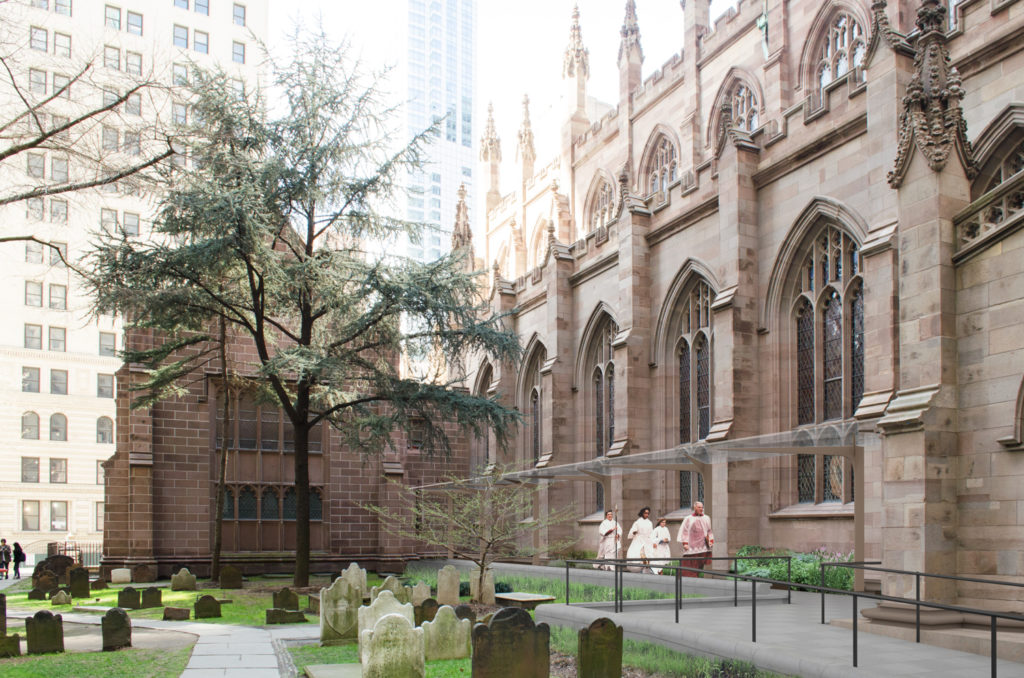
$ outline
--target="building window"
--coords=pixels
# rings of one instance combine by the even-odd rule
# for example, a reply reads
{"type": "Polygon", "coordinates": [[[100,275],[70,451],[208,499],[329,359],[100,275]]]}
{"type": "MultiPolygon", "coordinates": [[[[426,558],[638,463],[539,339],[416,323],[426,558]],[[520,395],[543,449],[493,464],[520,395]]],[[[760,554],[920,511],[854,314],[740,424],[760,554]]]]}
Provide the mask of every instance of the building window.
{"type": "MultiPolygon", "coordinates": [[[[55,73],[53,76],[53,89],[54,95],[67,99],[71,99],[70,88],[70,78],[64,75],[55,73]]],[[[54,124],[54,128],[58,125],[54,124]]]]}
{"type": "Polygon", "coordinates": [[[188,28],[183,26],[175,25],[173,27],[173,42],[174,46],[184,49],[188,49],[188,28]]]}
{"type": "Polygon", "coordinates": [[[699,280],[683,296],[679,311],[679,336],[677,349],[679,401],[679,443],[686,443],[705,439],[710,431],[711,413],[711,305],[715,297],[709,285],[703,280],[699,280]]]}
{"type": "Polygon", "coordinates": [[[233,520],[235,515],[234,506],[234,496],[233,491],[229,488],[225,488],[224,502],[222,514],[222,519],[233,520]]]}
{"type": "Polygon", "coordinates": [[[40,368],[34,367],[22,367],[22,392],[38,393],[40,390],[40,368]]]}
{"type": "Polygon", "coordinates": [[[51,180],[62,183],[67,182],[69,177],[68,162],[67,158],[61,158],[53,157],[51,160],[51,169],[50,176],[51,180]]]}
{"type": "Polygon", "coordinates": [[[116,333],[99,332],[99,355],[112,357],[116,356],[116,333]]]}
{"type": "Polygon", "coordinates": [[[39,417],[37,413],[33,412],[24,412],[21,419],[22,425],[21,434],[21,438],[27,440],[39,440],[39,417]]]}
{"type": "Polygon", "coordinates": [[[33,307],[42,307],[43,291],[42,282],[26,281],[25,286],[25,305],[33,307]]]}
{"type": "Polygon", "coordinates": [[[321,521],[323,518],[323,505],[321,493],[318,489],[311,488],[309,494],[309,519],[312,521],[321,521]]]}
{"type": "Polygon", "coordinates": [[[759,126],[759,107],[757,98],[753,91],[743,83],[737,83],[733,89],[730,99],[732,110],[733,125],[737,128],[749,132],[756,130],[759,126]]]}
{"type": "Polygon", "coordinates": [[[233,21],[235,25],[246,27],[246,6],[236,3],[233,6],[233,21]]]}
{"type": "Polygon", "coordinates": [[[72,16],[72,0],[54,0],[54,11],[59,14],[67,16],[72,16]]]}
{"type": "Polygon", "coordinates": [[[63,532],[68,530],[67,509],[67,501],[50,501],[50,531],[63,532]]]}
{"type": "Polygon", "coordinates": [[[104,528],[104,516],[105,502],[95,502],[95,519],[96,531],[102,532],[104,528]]]}
{"type": "Polygon", "coordinates": [[[140,217],[138,213],[125,212],[123,216],[123,231],[125,236],[138,236],[139,234],[140,217]]]}
{"type": "Polygon", "coordinates": [[[24,324],[24,347],[30,349],[42,349],[42,326],[34,324],[24,324]]]}
{"type": "Polygon", "coordinates": [[[699,472],[687,471],[679,471],[679,506],[684,509],[691,508],[694,502],[694,497],[696,494],[696,501],[704,503],[704,489],[703,476],[699,472]]]}
{"type": "Polygon", "coordinates": [[[68,372],[65,370],[61,370],[51,369],[50,394],[66,395],[68,392],[68,372]]]}
{"type": "Polygon", "coordinates": [[[96,429],[97,437],[97,443],[104,444],[111,444],[114,442],[113,437],[113,421],[107,417],[101,417],[97,419],[96,429]]]}
{"type": "Polygon", "coordinates": [[[535,464],[539,461],[541,454],[541,411],[540,394],[539,389],[536,388],[531,391],[530,398],[530,408],[529,412],[531,433],[531,445],[532,457],[535,464]]]}
{"type": "Polygon", "coordinates": [[[246,52],[246,48],[245,44],[237,41],[232,42],[232,60],[237,63],[245,64],[246,60],[245,56],[246,52]]]}
{"type": "Polygon", "coordinates": [[[858,77],[862,82],[866,76],[862,68],[866,50],[865,32],[859,22],[848,12],[840,12],[833,17],[818,53],[818,64],[815,71],[820,104],[824,104],[825,90],[831,83],[846,75],[851,69],[857,69],[858,77]]]}
{"type": "Polygon", "coordinates": [[[67,484],[67,459],[55,459],[51,458],[49,461],[49,482],[56,484],[67,484]]]}
{"type": "Polygon", "coordinates": [[[104,67],[113,70],[120,70],[120,52],[119,48],[112,46],[105,46],[104,51],[104,67]]]}
{"type": "MultiPolygon", "coordinates": [[[[43,219],[44,211],[44,200],[41,198],[31,198],[26,201],[26,217],[33,220],[40,221],[43,219]]],[[[38,245],[41,253],[42,244],[38,243],[26,242],[26,248],[30,245],[38,245]]]]}
{"type": "Polygon", "coordinates": [[[71,58],[71,37],[72,36],[56,32],[54,34],[54,52],[55,56],[67,58],[71,58]]]}
{"type": "Polygon", "coordinates": [[[136,116],[141,116],[141,95],[137,93],[128,96],[124,103],[125,113],[136,116]]]}
{"type": "Polygon", "coordinates": [[[297,504],[296,493],[294,487],[289,487],[284,491],[282,503],[282,516],[284,520],[296,520],[297,504]]]}
{"type": "Polygon", "coordinates": [[[800,265],[797,276],[796,297],[793,314],[796,367],[796,424],[801,425],[852,417],[864,393],[864,328],[862,286],[860,272],[860,255],[856,243],[840,229],[829,225],[818,232],[800,265]]]}
{"type": "Polygon", "coordinates": [[[614,192],[611,183],[602,178],[594,193],[591,201],[589,230],[592,231],[600,227],[605,226],[611,222],[615,216],[616,210],[616,206],[614,200],[614,192]]]}
{"type": "Polygon", "coordinates": [[[66,329],[58,327],[50,327],[48,330],[48,347],[49,351],[66,352],[66,329]]]}
{"type": "Polygon", "coordinates": [[[197,52],[204,54],[209,54],[208,33],[197,30],[196,29],[193,33],[193,49],[197,52]]]}
{"type": "Polygon", "coordinates": [[[255,490],[250,487],[243,487],[238,494],[238,520],[256,520],[258,515],[257,498],[255,490]]]}
{"type": "Polygon", "coordinates": [[[260,504],[260,518],[264,520],[278,520],[280,516],[280,510],[278,496],[275,490],[271,488],[265,488],[262,492],[260,504]]]}
{"type": "Polygon", "coordinates": [[[39,522],[39,501],[35,500],[24,500],[22,503],[22,531],[39,531],[40,527],[39,522]]]}
{"type": "Polygon", "coordinates": [[[106,4],[105,9],[105,26],[117,30],[121,30],[121,12],[120,8],[114,7],[106,4]]]}
{"type": "Polygon", "coordinates": [[[107,374],[97,374],[97,397],[106,398],[114,398],[114,376],[107,374]]]}
{"type": "Polygon", "coordinates": [[[103,465],[104,463],[103,461],[97,460],[96,465],[96,485],[104,485],[105,479],[105,470],[103,465]]]}
{"type": "Polygon", "coordinates": [[[45,52],[48,51],[48,31],[42,28],[34,27],[30,27],[30,47],[31,49],[45,52]]]}
{"type": "Polygon", "coordinates": [[[66,224],[68,219],[68,204],[66,200],[62,199],[51,199],[50,204],[50,223],[66,224]]]}
{"type": "Polygon", "coordinates": [[[49,287],[49,307],[54,310],[67,310],[67,287],[64,285],[51,284],[49,287]]]}
{"type": "Polygon", "coordinates": [[[143,15],[132,11],[127,11],[126,15],[127,21],[127,32],[134,35],[143,36],[143,15]]]}
{"type": "Polygon", "coordinates": [[[66,266],[65,262],[67,257],[67,243],[55,242],[56,241],[50,243],[49,249],[50,253],[49,262],[51,266],[62,268],[66,266]]]}
{"type": "Polygon", "coordinates": [[[648,194],[656,197],[659,202],[666,200],[668,187],[677,180],[677,152],[673,143],[666,136],[662,135],[656,143],[654,152],[648,163],[646,172],[648,187],[648,194]]]}
{"type": "Polygon", "coordinates": [[[26,242],[25,255],[25,261],[28,263],[42,263],[43,259],[42,247],[41,243],[28,241],[30,242],[26,242]]]}
{"type": "Polygon", "coordinates": [[[189,84],[188,71],[188,67],[184,64],[176,63],[172,65],[172,84],[176,86],[186,86],[189,84]]]}
{"type": "Polygon", "coordinates": [[[31,6],[35,8],[39,8],[44,10],[48,10],[48,0],[31,0],[31,6]]]}
{"type": "Polygon", "coordinates": [[[594,424],[595,457],[604,456],[610,448],[614,439],[614,368],[612,343],[618,331],[618,326],[609,316],[605,316],[600,323],[592,341],[590,361],[591,365],[592,385],[593,420],[594,424]]]}
{"type": "Polygon", "coordinates": [[[187,108],[186,104],[178,102],[172,102],[172,121],[174,124],[183,126],[187,124],[187,108]]]}
{"type": "Polygon", "coordinates": [[[141,155],[141,142],[140,133],[136,132],[129,132],[125,131],[123,135],[123,151],[130,156],[137,156],[141,155]]]}
{"type": "Polygon", "coordinates": [[[21,482],[26,483],[39,483],[39,457],[21,457],[21,482]]]}
{"type": "Polygon", "coordinates": [[[209,0],[194,0],[194,11],[201,14],[209,15],[209,0]]]}
{"type": "Polygon", "coordinates": [[[26,153],[27,166],[26,171],[29,177],[41,179],[45,177],[45,157],[43,154],[35,153],[26,153]]]}
{"type": "Polygon", "coordinates": [[[104,125],[101,134],[101,146],[103,151],[117,151],[119,146],[119,132],[116,128],[104,125]]]}
{"type": "Polygon", "coordinates": [[[138,76],[142,76],[142,56],[140,53],[130,52],[126,52],[125,57],[125,71],[129,74],[138,76]]]}
{"type": "Polygon", "coordinates": [[[803,454],[797,456],[797,479],[798,503],[814,503],[816,493],[815,482],[816,460],[815,455],[803,454]]]}
{"type": "Polygon", "coordinates": [[[187,9],[189,8],[189,0],[174,0],[175,7],[187,9]]]}
{"type": "Polygon", "coordinates": [[[45,95],[47,91],[47,74],[45,71],[34,69],[29,69],[29,88],[32,93],[41,95],[45,95]]]}

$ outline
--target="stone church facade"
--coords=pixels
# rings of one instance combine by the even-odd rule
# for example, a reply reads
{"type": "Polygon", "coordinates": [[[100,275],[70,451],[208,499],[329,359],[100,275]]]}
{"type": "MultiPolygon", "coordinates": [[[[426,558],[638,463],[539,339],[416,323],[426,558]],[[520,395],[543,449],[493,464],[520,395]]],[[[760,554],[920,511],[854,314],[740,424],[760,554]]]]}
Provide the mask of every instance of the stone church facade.
{"type": "MultiPolygon", "coordinates": [[[[521,366],[497,364],[482,356],[466,367],[466,387],[513,403],[524,417],[513,451],[517,471],[540,486],[541,507],[574,501],[582,518],[571,529],[592,550],[601,508],[616,508],[625,528],[644,504],[676,525],[702,497],[714,522],[716,556],[749,544],[849,552],[892,568],[1024,580],[1024,249],[1024,6],[1024,1],[962,0],[951,9],[936,0],[745,0],[711,25],[708,0],[681,2],[682,52],[642,80],[643,50],[635,3],[628,0],[620,37],[617,107],[597,118],[586,90],[591,65],[576,9],[562,68],[568,103],[559,148],[536,149],[527,106],[515,141],[518,173],[511,192],[500,185],[501,142],[491,118],[483,140],[482,160],[491,166],[484,241],[473,242],[465,224],[455,229],[456,246],[469,247],[488,267],[491,308],[507,313],[526,350],[521,366]]],[[[1013,606],[1004,593],[934,581],[925,582],[928,597],[1013,606]]],[[[472,465],[496,461],[494,440],[470,441],[472,465]]],[[[894,576],[881,582],[886,593],[913,595],[912,578],[894,576]]]]}

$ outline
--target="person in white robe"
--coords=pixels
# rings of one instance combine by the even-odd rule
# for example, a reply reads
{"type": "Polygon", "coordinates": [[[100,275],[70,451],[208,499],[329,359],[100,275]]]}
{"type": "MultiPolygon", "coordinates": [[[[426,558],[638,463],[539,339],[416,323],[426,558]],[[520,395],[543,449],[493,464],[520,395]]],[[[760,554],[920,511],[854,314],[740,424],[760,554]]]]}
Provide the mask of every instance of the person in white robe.
{"type": "Polygon", "coordinates": [[[658,521],[658,525],[653,530],[651,536],[654,551],[653,555],[657,560],[651,560],[652,571],[656,574],[660,574],[663,567],[670,564],[671,550],[670,544],[671,540],[671,536],[667,526],[667,518],[662,518],[658,521]]]}
{"type": "MultiPolygon", "coordinates": [[[[698,501],[693,504],[693,513],[684,519],[678,532],[677,539],[681,545],[683,553],[682,566],[690,568],[703,569],[709,565],[714,543],[710,517],[705,514],[703,503],[698,501]]],[[[682,576],[696,577],[699,573],[692,571],[682,571],[682,576]]]]}
{"type": "Polygon", "coordinates": [[[650,514],[650,507],[643,507],[638,514],[638,518],[631,527],[628,534],[631,541],[627,554],[627,558],[634,559],[644,559],[645,562],[634,562],[629,565],[629,571],[638,572],[650,571],[648,560],[654,555],[653,544],[651,540],[651,535],[653,531],[653,526],[649,518],[650,514]]]}
{"type": "MultiPolygon", "coordinates": [[[[614,519],[614,515],[613,511],[606,511],[605,518],[599,525],[599,538],[597,558],[602,560],[607,559],[618,559],[618,549],[622,532],[621,527],[614,519]]],[[[595,569],[609,570],[613,569],[611,565],[594,564],[595,569]]]]}

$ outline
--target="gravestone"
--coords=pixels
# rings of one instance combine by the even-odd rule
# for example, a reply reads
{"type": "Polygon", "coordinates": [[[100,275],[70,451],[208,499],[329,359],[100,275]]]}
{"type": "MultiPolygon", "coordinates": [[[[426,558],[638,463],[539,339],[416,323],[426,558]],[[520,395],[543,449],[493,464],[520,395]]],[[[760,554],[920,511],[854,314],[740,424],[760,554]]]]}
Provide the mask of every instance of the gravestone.
{"type": "Polygon", "coordinates": [[[545,623],[535,625],[529,613],[521,608],[504,608],[495,614],[488,625],[478,624],[472,630],[472,678],[503,678],[510,675],[519,678],[548,678],[550,673],[549,626],[545,623]]]}
{"type": "Polygon", "coordinates": [[[227,565],[221,568],[219,579],[220,588],[225,589],[239,589],[243,588],[243,579],[241,571],[232,565],[227,565]]]}
{"type": "Polygon", "coordinates": [[[70,599],[71,595],[70,587],[65,586],[62,586],[56,589],[55,589],[48,594],[51,599],[58,593],[62,592],[67,594],[70,599]]]}
{"type": "Polygon", "coordinates": [[[193,591],[197,589],[196,576],[191,574],[189,570],[185,568],[181,568],[178,573],[172,576],[171,581],[171,591],[193,591]]]}
{"type": "Polygon", "coordinates": [[[488,625],[495,614],[493,611],[488,613],[481,618],[478,623],[485,624],[483,625],[488,625]]]}
{"type": "Polygon", "coordinates": [[[306,609],[310,612],[315,614],[319,614],[320,610],[320,594],[308,594],[308,604],[306,609]]]}
{"type": "Polygon", "coordinates": [[[125,609],[141,609],[141,604],[140,593],[134,587],[128,586],[118,592],[117,601],[117,607],[125,609]]]}
{"type": "Polygon", "coordinates": [[[59,586],[56,574],[48,570],[43,570],[37,575],[33,575],[33,588],[40,590],[46,593],[57,590],[59,586]]]}
{"type": "Polygon", "coordinates": [[[156,572],[154,568],[148,565],[143,564],[135,567],[132,571],[132,581],[136,583],[152,583],[156,581],[156,572]]]}
{"type": "Polygon", "coordinates": [[[346,577],[342,576],[335,580],[329,588],[321,588],[319,597],[320,637],[321,645],[334,645],[358,638],[358,611],[362,602],[362,591],[351,584],[346,577]]]}
{"type": "Polygon", "coordinates": [[[578,641],[577,668],[579,678],[620,678],[622,673],[623,629],[608,618],[600,618],[578,631],[578,641]]]}
{"type": "Polygon", "coordinates": [[[28,600],[46,600],[46,592],[39,589],[33,588],[27,595],[28,600]]]}
{"type": "Polygon", "coordinates": [[[43,588],[36,585],[36,578],[44,572],[49,572],[55,575],[58,581],[66,583],[66,572],[74,563],[74,559],[67,555],[59,554],[44,559],[40,561],[34,566],[32,578],[34,587],[43,588]]]}
{"type": "Polygon", "coordinates": [[[110,583],[115,584],[127,584],[132,582],[131,574],[131,570],[127,568],[116,568],[111,570],[110,583]]]}
{"type": "Polygon", "coordinates": [[[420,628],[415,628],[409,619],[399,614],[386,614],[375,622],[372,630],[367,629],[360,633],[360,657],[363,678],[425,678],[424,631],[420,628]]]}
{"type": "Polygon", "coordinates": [[[286,587],[273,594],[273,607],[278,609],[287,610],[299,610],[299,600],[298,595],[289,588],[286,587]]]}
{"type": "Polygon", "coordinates": [[[415,606],[421,605],[425,600],[431,597],[431,589],[429,584],[421,581],[412,587],[412,592],[410,602],[415,606]]]}
{"type": "Polygon", "coordinates": [[[90,590],[93,591],[104,590],[108,588],[107,582],[101,575],[98,579],[90,581],[90,590]]]}
{"type": "Polygon", "coordinates": [[[422,626],[424,632],[425,658],[428,661],[465,658],[471,656],[471,640],[472,622],[467,619],[459,619],[451,606],[444,605],[438,609],[432,621],[425,621],[422,626]]]}
{"type": "Polygon", "coordinates": [[[0,657],[9,657],[20,656],[20,636],[16,634],[9,637],[7,635],[6,608],[6,594],[0,593],[0,657]]]}
{"type": "Polygon", "coordinates": [[[436,598],[441,605],[458,606],[460,601],[459,592],[460,576],[458,571],[453,565],[447,565],[438,572],[437,596],[436,598]]]}
{"type": "Polygon", "coordinates": [[[459,604],[453,608],[458,619],[468,619],[472,624],[476,624],[476,614],[470,605],[464,604],[459,604]]]}
{"type": "Polygon", "coordinates": [[[163,613],[163,620],[168,621],[185,621],[189,620],[191,611],[187,608],[169,607],[165,607],[163,613]]]}
{"type": "Polygon", "coordinates": [[[421,604],[414,607],[416,625],[421,627],[424,622],[433,620],[440,606],[437,601],[432,598],[428,598],[421,604]]]}
{"type": "Polygon", "coordinates": [[[278,624],[303,623],[307,621],[305,616],[302,612],[295,610],[276,608],[266,609],[266,624],[278,624]]]}
{"type": "Polygon", "coordinates": [[[122,608],[111,608],[103,617],[101,621],[102,633],[102,651],[111,651],[131,646],[132,625],[128,615],[122,608]]]}
{"type": "Polygon", "coordinates": [[[349,566],[342,572],[341,576],[349,582],[349,584],[355,587],[362,593],[368,591],[366,570],[359,567],[357,562],[351,562],[349,566]]]}
{"type": "Polygon", "coordinates": [[[27,647],[28,654],[42,654],[64,651],[64,645],[62,621],[61,615],[56,615],[46,610],[40,610],[31,617],[26,618],[26,625],[27,647]]]}
{"type": "Polygon", "coordinates": [[[67,592],[63,591],[58,591],[51,599],[51,605],[70,605],[72,602],[72,598],[67,592]]]}
{"type": "Polygon", "coordinates": [[[478,595],[477,589],[479,585],[479,567],[470,571],[470,587],[472,600],[487,605],[495,605],[495,591],[493,570],[488,569],[485,572],[483,587],[483,592],[478,595]]]}
{"type": "Polygon", "coordinates": [[[400,580],[393,576],[388,576],[384,581],[381,586],[372,587],[370,591],[370,602],[372,603],[382,591],[390,591],[399,602],[404,604],[410,602],[412,589],[401,584],[400,580]]]}
{"type": "Polygon", "coordinates": [[[399,614],[407,618],[410,625],[415,626],[415,620],[413,605],[400,603],[390,590],[382,590],[370,605],[358,608],[358,625],[360,642],[361,644],[363,631],[368,631],[373,629],[378,620],[388,614],[399,614]]]}
{"type": "Polygon", "coordinates": [[[7,632],[6,609],[6,594],[0,592],[0,637],[6,636],[7,632]]]}
{"type": "Polygon", "coordinates": [[[88,570],[82,567],[79,566],[69,569],[67,575],[70,592],[72,597],[77,598],[88,598],[90,593],[89,578],[88,570]]]}
{"type": "Polygon", "coordinates": [[[210,595],[203,595],[194,603],[194,615],[195,619],[210,618],[214,618],[221,617],[221,604],[217,599],[210,595]]]}
{"type": "Polygon", "coordinates": [[[162,591],[156,587],[150,587],[142,591],[141,598],[141,608],[145,609],[150,608],[162,607],[162,591]]]}

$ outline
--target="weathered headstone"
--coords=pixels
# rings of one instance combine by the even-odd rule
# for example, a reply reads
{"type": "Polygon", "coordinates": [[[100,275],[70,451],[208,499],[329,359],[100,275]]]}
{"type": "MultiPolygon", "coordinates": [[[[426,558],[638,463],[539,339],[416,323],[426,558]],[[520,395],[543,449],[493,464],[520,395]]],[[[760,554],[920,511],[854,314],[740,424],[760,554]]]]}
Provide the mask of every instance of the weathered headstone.
{"type": "Polygon", "coordinates": [[[27,595],[28,600],[46,600],[46,592],[39,589],[33,588],[27,595]]]}
{"type": "Polygon", "coordinates": [[[431,589],[428,583],[420,581],[412,587],[412,593],[410,601],[414,606],[420,605],[427,599],[431,597],[431,589]]]}
{"type": "Polygon", "coordinates": [[[222,589],[239,589],[243,588],[243,579],[241,571],[232,565],[227,565],[221,568],[219,576],[219,584],[222,589]]]}
{"type": "Polygon", "coordinates": [[[67,574],[68,584],[72,597],[77,598],[88,598],[90,593],[89,578],[88,570],[82,567],[78,566],[68,570],[67,574]]]}
{"type": "Polygon", "coordinates": [[[467,619],[459,619],[451,606],[444,605],[440,607],[432,621],[425,621],[422,626],[424,632],[425,656],[427,661],[464,658],[471,656],[471,638],[472,622],[467,619]]]}
{"type": "Polygon", "coordinates": [[[116,568],[111,570],[109,583],[116,584],[127,584],[132,582],[132,574],[130,569],[126,568],[116,568]]]}
{"type": "Polygon", "coordinates": [[[128,586],[118,592],[117,601],[117,607],[125,609],[141,609],[141,601],[139,591],[130,586],[128,586]]]}
{"type": "Polygon", "coordinates": [[[284,610],[299,610],[299,600],[298,595],[289,588],[286,587],[273,594],[273,607],[284,610]]]}
{"type": "Polygon", "coordinates": [[[217,599],[210,595],[203,595],[194,603],[194,619],[211,618],[221,617],[221,604],[217,599]]]}
{"type": "Polygon", "coordinates": [[[401,584],[400,580],[393,576],[388,576],[381,585],[372,587],[370,591],[370,602],[372,603],[382,591],[390,591],[399,602],[404,604],[410,602],[412,589],[401,584]]]}
{"type": "Polygon", "coordinates": [[[370,605],[358,608],[358,624],[360,643],[363,631],[372,630],[379,619],[388,614],[399,614],[407,618],[410,625],[415,625],[414,609],[412,605],[400,603],[390,590],[382,590],[370,605]]]}
{"type": "Polygon", "coordinates": [[[488,625],[478,624],[472,630],[472,678],[503,678],[510,675],[519,678],[548,678],[550,674],[549,626],[545,623],[535,625],[528,611],[519,608],[504,608],[495,614],[488,625]]]}
{"type": "Polygon", "coordinates": [[[191,574],[189,570],[185,568],[181,568],[177,574],[171,576],[171,591],[189,590],[194,591],[197,587],[195,575],[191,574]]]}
{"type": "Polygon", "coordinates": [[[101,621],[102,633],[102,651],[111,651],[131,646],[132,625],[128,615],[122,608],[111,608],[103,617],[101,621]]]}
{"type": "Polygon", "coordinates": [[[154,568],[148,565],[143,564],[135,567],[132,571],[132,581],[136,583],[152,583],[156,581],[156,572],[154,568]]]}
{"type": "Polygon", "coordinates": [[[278,624],[303,623],[307,621],[305,616],[301,611],[277,608],[266,609],[266,624],[278,624]]]}
{"type": "Polygon", "coordinates": [[[55,575],[58,581],[66,583],[66,572],[74,563],[74,559],[67,555],[59,554],[43,559],[35,564],[32,577],[34,587],[42,588],[36,585],[36,578],[44,572],[49,572],[55,575]]]}
{"type": "Polygon", "coordinates": [[[189,620],[191,611],[187,608],[169,607],[165,607],[163,613],[163,620],[178,621],[185,621],[189,620]]]}
{"type": "Polygon", "coordinates": [[[437,601],[432,598],[428,598],[420,605],[414,606],[416,626],[420,626],[425,622],[433,620],[440,606],[437,601]]]}
{"type": "Polygon", "coordinates": [[[70,595],[64,591],[58,591],[51,599],[51,605],[69,605],[72,603],[72,599],[70,595]]]}
{"type": "Polygon", "coordinates": [[[17,657],[21,655],[20,646],[20,641],[21,639],[19,634],[14,634],[10,636],[0,636],[0,658],[13,657],[17,657]]]}
{"type": "Polygon", "coordinates": [[[56,574],[48,570],[44,570],[33,576],[33,588],[48,593],[59,588],[58,580],[56,574]]]}
{"type": "Polygon", "coordinates": [[[90,581],[90,590],[93,591],[104,590],[108,588],[108,584],[106,580],[101,576],[98,579],[90,581]]]}
{"type": "Polygon", "coordinates": [[[142,591],[141,598],[141,609],[154,608],[163,606],[162,599],[162,591],[156,587],[150,587],[142,591]]]}
{"type": "Polygon", "coordinates": [[[409,619],[399,614],[387,614],[377,620],[372,629],[363,630],[360,634],[360,656],[363,678],[423,678],[425,674],[424,633],[421,628],[415,628],[409,619]]]}
{"type": "Polygon", "coordinates": [[[460,601],[459,591],[460,577],[458,570],[453,565],[447,565],[438,572],[437,596],[436,598],[441,605],[458,606],[460,601]]]}
{"type": "Polygon", "coordinates": [[[600,618],[578,631],[578,641],[577,668],[579,678],[620,678],[622,673],[623,629],[608,618],[600,618]]]}
{"type": "Polygon", "coordinates": [[[487,605],[495,605],[495,591],[493,571],[488,568],[485,572],[483,584],[483,590],[479,595],[477,589],[479,585],[479,568],[470,571],[470,587],[472,600],[487,605]]]}
{"type": "Polygon", "coordinates": [[[62,586],[56,589],[55,589],[48,594],[51,599],[57,594],[62,592],[67,594],[70,599],[71,595],[70,587],[65,586],[62,586]]]}
{"type": "Polygon", "coordinates": [[[364,593],[368,590],[366,570],[359,567],[358,563],[352,561],[349,566],[343,571],[341,576],[349,582],[349,584],[355,587],[359,590],[364,593]]]}
{"type": "Polygon", "coordinates": [[[456,616],[460,619],[468,619],[472,624],[476,624],[476,614],[470,605],[464,604],[460,604],[454,607],[456,616]]]}
{"type": "Polygon", "coordinates": [[[351,585],[347,578],[343,576],[335,580],[330,587],[321,589],[318,603],[319,607],[321,639],[321,645],[334,645],[358,638],[358,611],[362,602],[362,591],[351,585]]]}
{"type": "Polygon", "coordinates": [[[320,610],[320,594],[308,594],[308,604],[306,609],[310,612],[315,614],[319,614],[320,610]]]}
{"type": "Polygon", "coordinates": [[[0,637],[5,637],[7,632],[6,609],[6,594],[0,592],[0,637]]]}
{"type": "Polygon", "coordinates": [[[496,613],[492,611],[483,616],[478,622],[485,625],[488,625],[496,613]]]}
{"type": "Polygon", "coordinates": [[[28,654],[40,654],[64,651],[64,645],[62,621],[61,615],[56,615],[46,610],[39,610],[31,617],[26,618],[26,625],[27,647],[28,654]]]}

